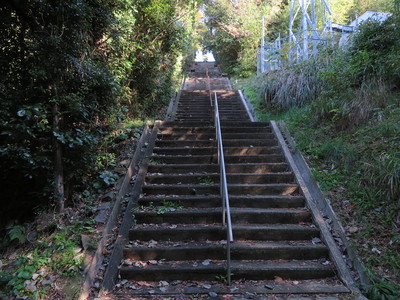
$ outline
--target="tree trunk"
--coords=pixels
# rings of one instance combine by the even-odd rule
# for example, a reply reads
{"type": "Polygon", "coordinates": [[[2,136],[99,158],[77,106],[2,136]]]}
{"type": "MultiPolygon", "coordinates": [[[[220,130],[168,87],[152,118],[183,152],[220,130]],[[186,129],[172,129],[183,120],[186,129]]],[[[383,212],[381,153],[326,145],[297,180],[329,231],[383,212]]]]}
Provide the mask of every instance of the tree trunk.
{"type": "MultiPolygon", "coordinates": [[[[53,135],[53,145],[55,150],[54,157],[54,189],[55,187],[54,194],[56,203],[59,212],[63,212],[64,210],[65,197],[64,192],[64,179],[62,159],[62,148],[61,144],[57,139],[57,137],[53,135]]],[[[59,106],[56,102],[53,106],[53,132],[59,132],[60,126],[59,106]]]]}

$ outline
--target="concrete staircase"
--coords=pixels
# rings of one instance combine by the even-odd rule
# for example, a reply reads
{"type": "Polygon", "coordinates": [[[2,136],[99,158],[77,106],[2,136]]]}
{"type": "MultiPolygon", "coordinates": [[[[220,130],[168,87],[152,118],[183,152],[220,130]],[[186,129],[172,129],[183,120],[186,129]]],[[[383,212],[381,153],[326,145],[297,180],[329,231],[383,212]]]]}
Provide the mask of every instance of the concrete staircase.
{"type": "MultiPolygon", "coordinates": [[[[202,281],[209,282],[226,279],[226,228],[222,223],[222,203],[219,187],[220,176],[217,161],[217,147],[212,115],[213,109],[209,91],[184,90],[181,94],[174,121],[161,122],[152,155],[146,160],[147,170],[143,191],[133,215],[135,223],[129,234],[129,243],[124,250],[123,264],[120,268],[121,279],[137,281],[162,282],[183,281],[202,281]]],[[[234,241],[231,245],[231,271],[233,280],[284,280],[313,280],[324,286],[311,292],[344,293],[350,291],[338,282],[334,265],[329,259],[329,249],[321,242],[320,231],[313,222],[312,214],[306,206],[304,198],[269,123],[251,121],[236,90],[216,90],[218,96],[229,194],[233,227],[234,241]]],[[[144,295],[149,292],[162,295],[166,289],[153,287],[136,289],[130,294],[144,295]]],[[[288,293],[295,291],[288,288],[288,293]]]]}

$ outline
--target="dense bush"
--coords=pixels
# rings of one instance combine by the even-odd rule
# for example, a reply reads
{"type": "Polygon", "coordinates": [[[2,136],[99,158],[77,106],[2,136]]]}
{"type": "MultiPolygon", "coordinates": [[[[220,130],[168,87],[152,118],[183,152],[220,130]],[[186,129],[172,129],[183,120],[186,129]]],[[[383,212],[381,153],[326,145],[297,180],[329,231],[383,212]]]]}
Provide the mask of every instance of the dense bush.
{"type": "Polygon", "coordinates": [[[48,204],[51,199],[61,210],[64,202],[70,200],[74,191],[80,191],[89,177],[98,176],[102,170],[96,163],[103,139],[113,130],[113,126],[127,116],[139,118],[156,115],[170,95],[172,84],[191,45],[189,30],[199,1],[184,0],[147,1],[103,0],[68,1],[51,0],[37,1],[31,0],[22,2],[13,0],[0,5],[0,96],[2,103],[0,110],[0,148],[2,200],[5,207],[1,210],[0,223],[15,213],[15,218],[32,213],[32,209],[42,203],[48,204]]]}

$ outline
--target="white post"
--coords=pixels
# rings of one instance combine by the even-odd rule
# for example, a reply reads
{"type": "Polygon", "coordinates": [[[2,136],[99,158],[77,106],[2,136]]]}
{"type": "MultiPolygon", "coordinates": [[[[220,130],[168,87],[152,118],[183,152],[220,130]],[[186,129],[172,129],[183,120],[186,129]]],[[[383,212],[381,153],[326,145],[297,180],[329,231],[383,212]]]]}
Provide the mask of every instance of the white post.
{"type": "Polygon", "coordinates": [[[261,72],[262,74],[265,70],[265,17],[263,14],[262,19],[262,30],[261,47],[261,72]]]}
{"type": "Polygon", "coordinates": [[[318,22],[316,13],[315,0],[312,0],[311,6],[312,12],[311,20],[312,22],[312,31],[313,49],[313,56],[316,56],[317,54],[317,45],[321,40],[317,31],[317,24],[318,22]]]}
{"type": "Polygon", "coordinates": [[[302,15],[303,43],[303,55],[302,59],[305,60],[309,59],[308,58],[308,33],[307,14],[307,9],[306,0],[301,0],[302,10],[302,15]]]}

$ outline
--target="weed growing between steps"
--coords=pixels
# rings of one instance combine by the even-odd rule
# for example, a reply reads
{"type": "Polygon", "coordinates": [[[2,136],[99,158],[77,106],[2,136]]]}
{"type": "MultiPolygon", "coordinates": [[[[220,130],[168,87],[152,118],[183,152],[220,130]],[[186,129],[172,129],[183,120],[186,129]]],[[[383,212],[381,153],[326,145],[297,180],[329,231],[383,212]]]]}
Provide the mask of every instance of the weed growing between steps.
{"type": "Polygon", "coordinates": [[[205,178],[201,178],[199,181],[199,184],[204,185],[213,185],[214,183],[214,181],[209,177],[203,177],[205,178]]]}
{"type": "Polygon", "coordinates": [[[136,209],[143,212],[155,212],[160,215],[165,214],[165,213],[183,209],[183,206],[179,203],[181,202],[174,201],[162,200],[159,206],[155,206],[152,201],[148,206],[141,206],[136,209]]]}
{"type": "Polygon", "coordinates": [[[11,223],[1,235],[0,246],[0,299],[4,294],[13,298],[28,299],[76,299],[80,292],[83,279],[82,272],[89,263],[100,239],[109,212],[112,208],[111,194],[115,189],[115,185],[120,177],[124,175],[135,149],[136,143],[141,134],[145,122],[130,120],[116,126],[114,131],[101,143],[101,153],[95,158],[97,163],[97,173],[87,174],[86,181],[86,189],[79,194],[74,195],[74,204],[67,208],[63,214],[56,214],[52,211],[37,211],[35,220],[25,224],[11,223]]]}

